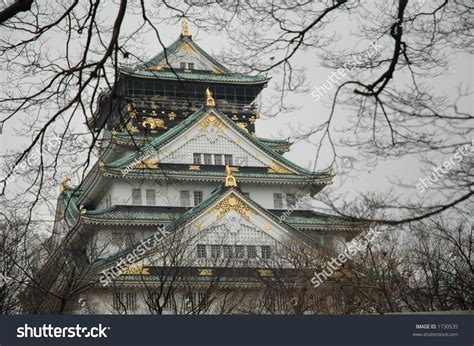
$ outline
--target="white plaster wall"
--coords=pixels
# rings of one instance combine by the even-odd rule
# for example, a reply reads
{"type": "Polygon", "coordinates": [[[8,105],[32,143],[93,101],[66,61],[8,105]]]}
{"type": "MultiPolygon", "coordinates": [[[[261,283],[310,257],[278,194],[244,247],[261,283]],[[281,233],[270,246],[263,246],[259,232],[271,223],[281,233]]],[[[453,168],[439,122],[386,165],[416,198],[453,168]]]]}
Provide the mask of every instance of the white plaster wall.
{"type": "Polygon", "coordinates": [[[87,247],[87,254],[91,260],[96,260],[99,258],[106,258],[126,248],[129,243],[135,244],[147,238],[158,232],[158,228],[154,229],[153,227],[144,228],[136,226],[122,227],[107,226],[101,229],[97,229],[95,233],[87,247]],[[123,234],[124,240],[121,244],[116,243],[113,237],[113,233],[119,233],[123,234]],[[124,241],[126,237],[127,241],[124,241]]]}
{"type": "Polygon", "coordinates": [[[227,129],[223,132],[210,125],[203,133],[196,129],[191,129],[188,134],[181,137],[177,142],[165,147],[158,155],[158,160],[165,163],[178,163],[193,164],[193,153],[222,154],[233,154],[233,165],[240,166],[266,167],[266,164],[256,156],[256,151],[247,143],[240,139],[232,138],[234,136],[229,136],[231,130],[227,129]]]}
{"type": "MultiPolygon", "coordinates": [[[[119,292],[118,288],[106,287],[108,288],[99,288],[89,291],[88,293],[81,296],[81,300],[82,306],[73,312],[76,314],[103,314],[110,315],[119,313],[113,306],[113,296],[114,292],[119,292]]],[[[124,293],[129,292],[135,292],[137,309],[132,311],[127,311],[127,314],[131,315],[138,314],[150,314],[150,310],[147,305],[145,300],[147,296],[147,290],[143,288],[131,287],[121,287],[120,291],[124,293]]],[[[175,297],[178,313],[185,314],[187,311],[185,307],[185,291],[178,289],[175,293],[175,297]]],[[[212,305],[210,306],[209,313],[217,313],[220,311],[219,306],[226,303],[219,297],[216,298],[212,297],[213,301],[212,305]]],[[[247,288],[246,290],[239,289],[235,291],[236,297],[250,291],[247,288]]],[[[163,315],[175,314],[175,310],[164,310],[163,315]]],[[[206,290],[197,288],[192,291],[196,296],[198,292],[206,292],[206,290]]],[[[250,309],[244,298],[242,301],[242,309],[245,306],[250,309]]],[[[152,285],[148,290],[153,291],[152,285]]]]}
{"type": "MultiPolygon", "coordinates": [[[[196,182],[184,182],[176,181],[167,185],[165,181],[160,181],[129,179],[117,179],[111,183],[110,187],[104,194],[97,205],[98,209],[105,208],[105,200],[110,193],[112,205],[132,205],[132,189],[136,189],[140,188],[142,191],[142,204],[146,206],[146,189],[154,189],[156,192],[156,206],[180,206],[180,191],[185,190],[190,191],[190,197],[191,206],[193,206],[193,191],[203,191],[203,199],[208,198],[214,189],[218,186],[216,183],[196,182]]],[[[283,203],[284,210],[292,207],[286,203],[286,194],[295,194],[296,201],[306,195],[308,190],[304,188],[284,185],[279,186],[263,184],[240,183],[240,187],[243,192],[248,192],[251,199],[266,209],[274,209],[274,201],[273,194],[277,192],[284,194],[283,203]]],[[[311,209],[311,203],[307,202],[300,205],[297,210],[311,209]]]]}

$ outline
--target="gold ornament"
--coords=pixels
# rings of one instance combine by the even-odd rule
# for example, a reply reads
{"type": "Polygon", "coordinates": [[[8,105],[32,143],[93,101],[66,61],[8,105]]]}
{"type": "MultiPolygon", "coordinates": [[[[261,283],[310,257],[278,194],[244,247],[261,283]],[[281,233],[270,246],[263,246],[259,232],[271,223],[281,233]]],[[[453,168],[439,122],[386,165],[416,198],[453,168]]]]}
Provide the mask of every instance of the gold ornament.
{"type": "Polygon", "coordinates": [[[132,133],[138,133],[139,131],[137,127],[132,125],[129,121],[125,129],[129,132],[132,133]]]}
{"type": "Polygon", "coordinates": [[[131,266],[123,270],[121,270],[120,274],[123,275],[150,275],[149,270],[149,268],[142,265],[138,265],[134,266],[131,266]]]}
{"type": "Polygon", "coordinates": [[[190,36],[188,24],[187,20],[184,18],[183,18],[181,24],[182,28],[181,35],[183,36],[188,37],[190,36]]]}
{"type": "Polygon", "coordinates": [[[186,42],[180,46],[177,50],[179,52],[192,52],[193,50],[193,48],[186,42]]]}
{"type": "Polygon", "coordinates": [[[271,270],[267,269],[261,269],[257,270],[260,276],[264,277],[273,276],[273,274],[271,270]]]}
{"type": "Polygon", "coordinates": [[[215,74],[222,74],[222,71],[216,67],[213,67],[211,70],[212,73],[215,74]]]}
{"type": "Polygon", "coordinates": [[[154,118],[150,117],[143,117],[144,121],[142,122],[142,126],[145,127],[147,126],[145,125],[149,125],[151,129],[160,128],[166,128],[164,125],[164,121],[161,119],[154,118]]]}
{"type": "Polygon", "coordinates": [[[225,170],[226,174],[225,185],[227,187],[236,187],[237,185],[237,183],[235,177],[234,178],[232,170],[227,164],[225,170]]]}
{"type": "Polygon", "coordinates": [[[159,167],[159,163],[157,159],[155,158],[150,157],[142,161],[136,165],[134,166],[137,168],[157,168],[159,167]]]}
{"type": "Polygon", "coordinates": [[[60,188],[60,194],[61,194],[67,189],[71,187],[70,184],[71,180],[68,176],[64,176],[64,177],[61,183],[60,188]]]}
{"type": "Polygon", "coordinates": [[[229,211],[233,210],[240,214],[242,217],[248,221],[250,221],[250,217],[246,213],[252,211],[249,207],[234,195],[232,194],[222,201],[217,204],[209,213],[216,211],[219,212],[215,219],[218,220],[225,216],[229,211]]]}
{"type": "Polygon", "coordinates": [[[198,274],[201,276],[212,276],[213,274],[213,269],[209,268],[199,268],[198,270],[198,274]]]}
{"type": "Polygon", "coordinates": [[[242,129],[248,133],[249,132],[247,128],[247,123],[242,122],[238,122],[237,125],[242,129]]]}
{"type": "Polygon", "coordinates": [[[204,132],[207,128],[207,127],[211,126],[215,127],[222,132],[224,130],[225,126],[223,122],[214,115],[209,115],[203,119],[199,124],[200,132],[204,132]]]}
{"type": "Polygon", "coordinates": [[[215,105],[215,101],[213,97],[213,95],[209,88],[207,88],[206,91],[206,106],[214,107],[215,105]]]}
{"type": "Polygon", "coordinates": [[[272,163],[268,165],[268,172],[273,173],[287,174],[291,174],[292,172],[278,163],[274,161],[272,163]]]}

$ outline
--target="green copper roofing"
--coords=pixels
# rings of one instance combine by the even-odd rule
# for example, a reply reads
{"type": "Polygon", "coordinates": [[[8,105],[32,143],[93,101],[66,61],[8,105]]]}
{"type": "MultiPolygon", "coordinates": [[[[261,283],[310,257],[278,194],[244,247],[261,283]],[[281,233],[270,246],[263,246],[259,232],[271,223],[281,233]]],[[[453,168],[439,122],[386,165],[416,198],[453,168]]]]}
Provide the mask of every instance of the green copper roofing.
{"type": "Polygon", "coordinates": [[[289,145],[292,143],[288,141],[290,140],[284,139],[272,139],[260,137],[256,137],[258,140],[265,144],[270,145],[289,145]]]}
{"type": "MultiPolygon", "coordinates": [[[[158,179],[163,178],[165,179],[210,181],[219,182],[223,181],[225,177],[225,166],[207,165],[200,165],[200,170],[189,170],[189,164],[171,164],[161,163],[158,168],[144,168],[127,170],[126,178],[149,179],[158,179]]],[[[287,181],[296,184],[306,184],[310,185],[317,184],[327,184],[331,180],[332,176],[315,174],[314,175],[302,174],[293,174],[269,172],[267,167],[249,167],[239,167],[239,172],[234,172],[234,176],[240,181],[248,183],[253,183],[258,181],[264,183],[269,183],[287,181]]],[[[123,178],[123,168],[117,168],[103,167],[104,176],[109,176],[123,178]]]]}
{"type": "MultiPolygon", "coordinates": [[[[118,168],[124,166],[133,162],[139,158],[141,154],[153,148],[157,149],[170,141],[197,122],[205,115],[208,114],[208,109],[203,107],[191,115],[174,127],[169,130],[146,145],[138,152],[126,156],[111,163],[106,164],[107,167],[114,168],[118,168]]],[[[291,162],[275,151],[242,129],[230,119],[215,108],[216,112],[221,120],[237,131],[253,144],[266,153],[277,162],[298,172],[299,174],[317,176],[324,176],[331,177],[330,169],[328,170],[317,172],[312,172],[291,162]]]]}
{"type": "Polygon", "coordinates": [[[258,82],[266,83],[269,79],[264,76],[251,76],[238,73],[224,74],[219,74],[200,72],[165,71],[145,70],[138,70],[134,71],[128,70],[124,70],[125,73],[145,77],[150,77],[164,79],[175,80],[179,79],[185,81],[195,81],[239,83],[246,84],[250,83],[251,84],[258,82]]]}
{"type": "MultiPolygon", "coordinates": [[[[191,209],[183,207],[147,206],[125,205],[117,205],[104,209],[87,211],[82,216],[92,221],[110,221],[119,222],[128,221],[132,222],[137,221],[152,221],[158,224],[165,223],[171,223],[179,219],[185,213],[191,209]]],[[[348,225],[355,226],[359,224],[356,221],[338,216],[319,212],[311,210],[293,210],[290,215],[283,220],[294,227],[301,225],[333,225],[348,225]]],[[[287,210],[281,210],[269,209],[268,212],[278,218],[287,210]]]]}
{"type": "Polygon", "coordinates": [[[75,222],[80,214],[80,211],[77,204],[77,199],[82,192],[82,190],[74,188],[66,188],[60,195],[58,198],[58,207],[64,210],[64,216],[66,220],[71,222],[75,222]]]}
{"type": "MultiPolygon", "coordinates": [[[[106,129],[104,132],[104,139],[111,139],[115,137],[123,141],[130,141],[130,143],[135,142],[142,145],[142,142],[151,142],[156,136],[147,135],[149,136],[143,136],[136,134],[131,133],[127,131],[118,131],[113,135],[111,130],[106,129]],[[131,141],[133,137],[133,142],[131,141]]],[[[288,140],[290,139],[272,139],[260,137],[256,137],[257,140],[270,147],[290,147],[293,143],[288,140]]]]}
{"type": "Polygon", "coordinates": [[[181,79],[191,81],[231,82],[236,83],[250,84],[257,83],[263,83],[269,80],[266,76],[253,76],[237,73],[233,73],[202,49],[188,36],[181,36],[164,50],[145,63],[132,67],[125,67],[121,69],[122,73],[144,77],[150,77],[164,79],[181,79]],[[184,44],[189,44],[195,50],[209,60],[213,65],[219,69],[222,73],[205,72],[195,71],[191,72],[159,70],[152,70],[151,67],[155,66],[166,59],[184,44]]]}

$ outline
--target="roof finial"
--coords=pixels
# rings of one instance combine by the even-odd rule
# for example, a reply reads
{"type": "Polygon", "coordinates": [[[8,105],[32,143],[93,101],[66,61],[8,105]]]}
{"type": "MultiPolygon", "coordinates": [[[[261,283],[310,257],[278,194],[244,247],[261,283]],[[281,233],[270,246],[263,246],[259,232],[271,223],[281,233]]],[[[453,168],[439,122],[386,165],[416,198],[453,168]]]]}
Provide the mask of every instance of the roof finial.
{"type": "Polygon", "coordinates": [[[68,176],[64,176],[64,177],[61,183],[60,188],[60,194],[62,194],[66,189],[70,188],[70,184],[71,180],[68,176]]]}
{"type": "Polygon", "coordinates": [[[213,95],[209,88],[207,88],[206,91],[206,105],[209,106],[214,107],[215,105],[215,101],[213,97],[213,95]]]}
{"type": "Polygon", "coordinates": [[[185,17],[184,19],[183,17],[182,21],[181,26],[182,24],[182,30],[181,35],[187,37],[191,36],[190,35],[189,30],[188,23],[185,17]]]}
{"type": "Polygon", "coordinates": [[[226,174],[225,185],[227,187],[236,187],[237,185],[236,179],[235,178],[232,173],[232,169],[227,165],[225,170],[226,174]]]}

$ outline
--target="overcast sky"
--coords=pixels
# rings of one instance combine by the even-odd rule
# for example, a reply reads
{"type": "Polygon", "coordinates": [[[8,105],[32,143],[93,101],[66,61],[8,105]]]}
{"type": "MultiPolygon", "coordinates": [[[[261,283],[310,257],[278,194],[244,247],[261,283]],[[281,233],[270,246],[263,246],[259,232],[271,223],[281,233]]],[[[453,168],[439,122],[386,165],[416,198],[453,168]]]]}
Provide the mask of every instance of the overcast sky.
{"type": "MultiPolygon", "coordinates": [[[[314,87],[326,82],[332,71],[321,67],[313,52],[300,52],[294,58],[293,65],[307,69],[306,78],[306,92],[292,94],[288,96],[288,102],[299,107],[298,111],[288,114],[281,114],[274,118],[266,119],[265,113],[256,124],[258,136],[270,138],[282,138],[291,137],[293,132],[288,126],[305,128],[320,122],[328,117],[330,109],[329,102],[334,94],[335,88],[317,102],[311,95],[314,87]]],[[[413,189],[407,189],[404,193],[416,195],[416,185],[419,178],[423,177],[416,157],[407,157],[394,161],[379,161],[375,167],[369,167],[368,163],[358,159],[356,152],[347,149],[341,152],[353,158],[354,170],[347,169],[345,173],[351,173],[343,179],[339,175],[335,180],[334,185],[327,187],[342,189],[351,195],[354,191],[367,191],[372,190],[385,191],[396,178],[402,179],[407,185],[412,185],[413,189]]],[[[459,85],[472,86],[473,70],[472,58],[465,54],[458,54],[452,59],[449,71],[445,74],[435,79],[431,79],[432,86],[437,92],[445,94],[451,98],[455,98],[457,93],[456,89],[459,85]]],[[[199,30],[190,23],[190,31],[195,42],[212,55],[224,54],[229,44],[225,36],[217,32],[207,32],[199,30]]],[[[301,141],[293,146],[291,152],[284,155],[288,158],[299,165],[306,167],[312,166],[316,150],[315,146],[301,141]]],[[[1,151],[17,148],[27,143],[29,139],[14,134],[13,129],[19,129],[23,126],[18,120],[4,125],[3,132],[0,136],[1,151]]],[[[151,57],[162,50],[153,34],[150,32],[143,35],[141,44],[143,55],[151,57]]],[[[159,24],[161,37],[167,46],[179,37],[181,28],[178,22],[176,25],[159,24]]],[[[351,30],[355,29],[355,25],[346,18],[339,17],[336,22],[331,23],[327,30],[334,30],[342,37],[351,30]]],[[[341,108],[336,108],[335,126],[342,130],[346,123],[346,117],[354,115],[341,108]]],[[[361,45],[368,48],[368,42],[354,41],[349,38],[344,38],[339,44],[348,48],[361,45]]],[[[268,97],[272,95],[274,85],[271,81],[269,87],[263,90],[260,102],[265,103],[268,97]]],[[[329,162],[329,149],[318,164],[321,169],[329,162]]],[[[132,18],[127,18],[125,22],[125,28],[132,30],[135,24],[132,18]]],[[[78,131],[86,131],[81,119],[77,119],[75,126],[78,131]]],[[[465,111],[472,112],[472,104],[464,102],[465,111]]],[[[6,75],[3,67],[0,76],[5,81],[6,75]]],[[[277,79],[278,75],[270,72],[268,76],[277,79]]],[[[334,134],[344,137],[346,133],[342,131],[334,134]]],[[[55,42],[48,42],[53,48],[55,42]]],[[[112,9],[114,4],[106,4],[112,9]]],[[[396,83],[404,83],[403,78],[396,83]]],[[[440,162],[447,158],[439,157],[440,162]]],[[[381,49],[391,49],[385,47],[381,49]]]]}

